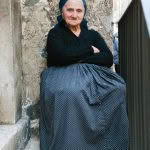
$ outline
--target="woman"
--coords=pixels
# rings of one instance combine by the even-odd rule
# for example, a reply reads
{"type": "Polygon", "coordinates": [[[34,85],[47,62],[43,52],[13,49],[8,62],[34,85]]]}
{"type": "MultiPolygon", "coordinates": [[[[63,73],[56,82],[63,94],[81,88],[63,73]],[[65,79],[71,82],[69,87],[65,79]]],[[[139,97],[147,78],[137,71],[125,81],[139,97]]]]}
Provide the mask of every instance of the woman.
{"type": "Polygon", "coordinates": [[[113,56],[103,39],[98,32],[88,29],[84,16],[86,12],[86,5],[85,0],[60,0],[59,7],[62,15],[58,17],[58,24],[49,32],[47,42],[48,64],[48,68],[42,72],[41,79],[41,98],[40,135],[40,149],[43,150],[127,150],[128,144],[128,123],[126,111],[125,96],[125,83],[116,73],[112,72],[110,68],[113,62],[113,56]]]}
{"type": "Polygon", "coordinates": [[[114,49],[114,58],[115,70],[119,75],[120,73],[119,60],[119,46],[118,48],[119,44],[118,37],[118,33],[117,31],[114,35],[113,43],[114,49]]]}

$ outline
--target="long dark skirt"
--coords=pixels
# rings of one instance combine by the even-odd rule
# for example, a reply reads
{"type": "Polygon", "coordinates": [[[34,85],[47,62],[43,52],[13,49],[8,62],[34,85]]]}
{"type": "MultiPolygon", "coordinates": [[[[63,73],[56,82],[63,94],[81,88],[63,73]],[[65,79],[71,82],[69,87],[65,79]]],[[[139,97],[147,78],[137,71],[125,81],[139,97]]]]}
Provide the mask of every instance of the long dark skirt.
{"type": "Polygon", "coordinates": [[[126,109],[126,89],[125,84],[122,78],[116,73],[107,68],[95,65],[89,64],[75,64],[70,66],[60,67],[51,67],[43,71],[41,75],[41,87],[40,104],[41,108],[40,119],[40,150],[128,150],[128,121],[126,109]]]}

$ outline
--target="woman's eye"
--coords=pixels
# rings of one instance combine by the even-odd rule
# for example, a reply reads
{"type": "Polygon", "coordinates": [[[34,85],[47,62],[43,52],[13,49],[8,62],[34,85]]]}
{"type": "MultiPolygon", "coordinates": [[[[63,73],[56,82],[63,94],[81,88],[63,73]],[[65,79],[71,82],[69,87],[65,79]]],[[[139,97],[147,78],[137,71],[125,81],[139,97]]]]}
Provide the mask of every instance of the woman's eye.
{"type": "Polygon", "coordinates": [[[83,11],[80,9],[78,9],[77,12],[80,13],[83,11]]]}
{"type": "Polygon", "coordinates": [[[73,12],[75,10],[71,9],[67,9],[68,12],[73,12]]]}

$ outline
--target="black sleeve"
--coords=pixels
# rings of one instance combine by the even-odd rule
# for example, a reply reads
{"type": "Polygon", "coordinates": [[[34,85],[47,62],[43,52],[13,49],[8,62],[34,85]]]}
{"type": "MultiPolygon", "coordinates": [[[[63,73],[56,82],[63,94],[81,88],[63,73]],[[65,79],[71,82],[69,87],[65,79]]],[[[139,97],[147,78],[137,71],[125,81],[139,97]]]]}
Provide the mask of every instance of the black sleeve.
{"type": "Polygon", "coordinates": [[[100,53],[96,53],[91,56],[87,57],[81,61],[84,63],[94,64],[102,66],[111,67],[113,63],[113,57],[112,53],[108,47],[106,43],[99,33],[93,30],[92,32],[91,30],[92,34],[93,39],[94,37],[93,46],[99,49],[100,51],[100,53]]]}
{"type": "Polygon", "coordinates": [[[48,58],[47,59],[47,64],[48,66],[59,65],[68,65],[74,63],[76,63],[87,56],[89,56],[93,54],[93,50],[90,45],[87,45],[87,43],[81,45],[75,44],[77,43],[71,44],[66,44],[63,39],[69,37],[65,37],[58,33],[51,31],[50,31],[48,35],[46,50],[47,49],[48,58]]]}

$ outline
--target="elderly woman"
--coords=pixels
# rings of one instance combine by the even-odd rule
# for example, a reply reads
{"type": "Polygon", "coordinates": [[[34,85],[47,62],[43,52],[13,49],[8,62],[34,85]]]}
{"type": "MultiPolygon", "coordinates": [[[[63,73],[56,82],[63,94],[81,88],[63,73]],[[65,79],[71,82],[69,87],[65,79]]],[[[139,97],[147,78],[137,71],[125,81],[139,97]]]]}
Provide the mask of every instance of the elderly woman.
{"type": "Polygon", "coordinates": [[[58,17],[58,24],[49,32],[47,42],[47,51],[48,55],[47,62],[48,68],[41,73],[41,97],[40,104],[41,102],[40,125],[40,149],[43,150],[128,150],[128,122],[126,110],[125,93],[125,83],[116,73],[112,72],[110,68],[113,62],[113,57],[111,52],[103,39],[99,33],[93,30],[88,29],[86,20],[84,18],[86,11],[86,4],[85,0],[60,0],[59,7],[62,15],[58,17]]]}

